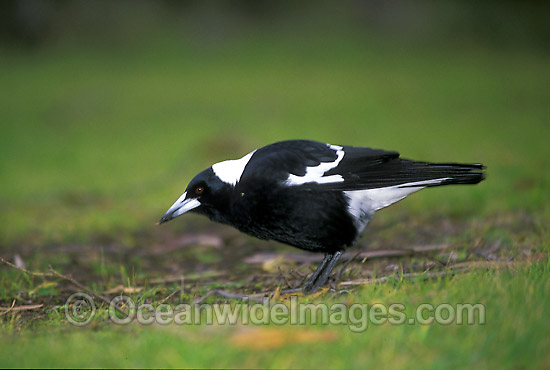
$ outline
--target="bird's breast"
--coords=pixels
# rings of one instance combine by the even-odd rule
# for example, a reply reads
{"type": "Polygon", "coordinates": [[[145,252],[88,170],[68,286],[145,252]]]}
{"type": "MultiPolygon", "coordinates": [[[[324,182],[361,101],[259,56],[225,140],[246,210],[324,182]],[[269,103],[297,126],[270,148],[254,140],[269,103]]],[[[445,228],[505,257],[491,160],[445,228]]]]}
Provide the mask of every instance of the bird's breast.
{"type": "Polygon", "coordinates": [[[247,189],[244,194],[235,199],[231,207],[231,224],[241,231],[261,239],[270,239],[282,242],[302,249],[325,252],[341,250],[347,246],[352,245],[358,234],[355,222],[347,211],[348,204],[347,199],[341,192],[325,192],[303,191],[298,188],[278,187],[267,189],[260,187],[256,189],[247,189]]]}

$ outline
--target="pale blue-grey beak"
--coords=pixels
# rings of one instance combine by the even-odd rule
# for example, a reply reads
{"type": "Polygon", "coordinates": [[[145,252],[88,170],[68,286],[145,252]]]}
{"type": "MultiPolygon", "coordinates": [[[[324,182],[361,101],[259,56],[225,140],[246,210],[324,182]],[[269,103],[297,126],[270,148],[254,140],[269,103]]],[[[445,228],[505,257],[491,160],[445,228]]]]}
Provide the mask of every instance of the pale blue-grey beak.
{"type": "Polygon", "coordinates": [[[163,223],[168,221],[185,213],[202,205],[198,199],[192,198],[186,199],[187,193],[188,192],[184,192],[180,197],[168,210],[160,220],[159,223],[163,223]]]}

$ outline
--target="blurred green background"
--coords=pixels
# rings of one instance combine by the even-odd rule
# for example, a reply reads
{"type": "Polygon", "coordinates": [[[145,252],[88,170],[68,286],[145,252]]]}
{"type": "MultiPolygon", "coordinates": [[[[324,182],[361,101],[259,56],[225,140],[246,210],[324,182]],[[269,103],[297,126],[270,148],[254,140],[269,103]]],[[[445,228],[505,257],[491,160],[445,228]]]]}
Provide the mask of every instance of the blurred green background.
{"type": "Polygon", "coordinates": [[[255,148],[281,139],[306,138],[339,144],[378,147],[400,151],[404,157],[429,161],[483,162],[489,169],[488,181],[476,189],[443,189],[407,202],[409,207],[448,206],[457,212],[476,205],[477,211],[497,212],[506,209],[540,208],[547,204],[550,70],[548,66],[549,24],[547,2],[461,2],[351,1],[337,2],[247,1],[2,1],[0,112],[1,137],[0,242],[5,246],[19,242],[80,240],[149,228],[180,193],[194,174],[217,161],[240,156],[255,148]]]}
{"type": "MultiPolygon", "coordinates": [[[[306,138],[332,143],[397,150],[406,158],[436,162],[481,162],[487,166],[488,179],[476,187],[444,187],[420,193],[380,214],[382,219],[398,214],[440,216],[458,220],[527,217],[544,226],[550,221],[550,35],[550,3],[543,1],[293,1],[29,1],[1,1],[0,7],[0,255],[10,259],[14,252],[40,253],[42,246],[66,243],[113,243],[131,247],[142,242],[141,236],[159,232],[155,223],[180,194],[194,175],[215,162],[241,156],[258,147],[283,139],[306,138]]],[[[506,361],[531,359],[517,355],[530,345],[531,332],[520,338],[507,331],[508,343],[521,343],[506,361]]],[[[476,363],[464,353],[449,351],[449,363],[432,353],[442,366],[476,363]]],[[[177,355],[159,364],[150,353],[143,361],[129,362],[135,366],[179,366],[177,355]]],[[[190,216],[189,222],[175,222],[166,229],[179,231],[209,222],[190,216]]],[[[430,338],[421,327],[418,343],[436,343],[446,335],[443,327],[430,338]]],[[[245,362],[250,366],[291,366],[268,357],[259,362],[245,362]]],[[[516,283],[512,303],[522,300],[523,282],[516,283]]],[[[487,342],[467,342],[477,347],[491,342],[493,355],[500,353],[488,333],[487,342]]],[[[403,368],[417,352],[411,347],[402,356],[403,368]]],[[[243,362],[205,362],[211,366],[242,366],[243,362]]],[[[369,359],[334,363],[341,366],[359,366],[369,359]]],[[[396,348],[375,358],[382,362],[396,353],[396,348]]],[[[484,278],[471,277],[472,289],[483,284],[484,278]]],[[[548,236],[536,240],[548,250],[548,236]]],[[[410,335],[406,332],[395,343],[405,343],[410,335]]],[[[548,284],[539,283],[541,291],[548,292],[548,284]]],[[[513,316],[502,313],[502,323],[513,316]]],[[[494,281],[485,287],[490,293],[494,281]]],[[[106,366],[118,365],[106,360],[106,366]]]]}

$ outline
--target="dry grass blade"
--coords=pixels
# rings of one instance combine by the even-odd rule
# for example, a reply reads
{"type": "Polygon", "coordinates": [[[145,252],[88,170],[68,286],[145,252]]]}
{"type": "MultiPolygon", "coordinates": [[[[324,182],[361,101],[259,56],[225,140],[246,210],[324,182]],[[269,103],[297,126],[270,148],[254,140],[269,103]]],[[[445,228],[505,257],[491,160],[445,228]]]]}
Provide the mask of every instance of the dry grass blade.
{"type": "Polygon", "coordinates": [[[29,305],[14,306],[14,304],[13,303],[11,307],[0,307],[0,315],[3,315],[12,312],[16,312],[32,310],[38,309],[43,307],[44,305],[43,304],[29,305]]]}

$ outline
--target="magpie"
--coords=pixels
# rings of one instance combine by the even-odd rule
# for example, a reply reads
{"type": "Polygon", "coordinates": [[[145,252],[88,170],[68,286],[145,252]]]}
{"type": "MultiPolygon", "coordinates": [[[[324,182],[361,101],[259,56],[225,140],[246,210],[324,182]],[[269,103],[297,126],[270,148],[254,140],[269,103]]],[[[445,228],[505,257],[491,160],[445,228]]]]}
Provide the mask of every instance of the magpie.
{"type": "Polygon", "coordinates": [[[325,253],[324,259],[301,289],[308,295],[326,284],[330,273],[346,248],[355,244],[376,211],[388,206],[423,188],[454,184],[476,184],[484,179],[483,164],[434,163],[420,162],[400,158],[399,152],[361,147],[334,145],[308,140],[288,140],[274,143],[253,151],[239,159],[220,162],[201,172],[192,179],[185,191],[158,222],[163,223],[187,212],[193,212],[207,216],[210,220],[235,227],[240,231],[261,239],[278,241],[308,251],[325,253]]]}

